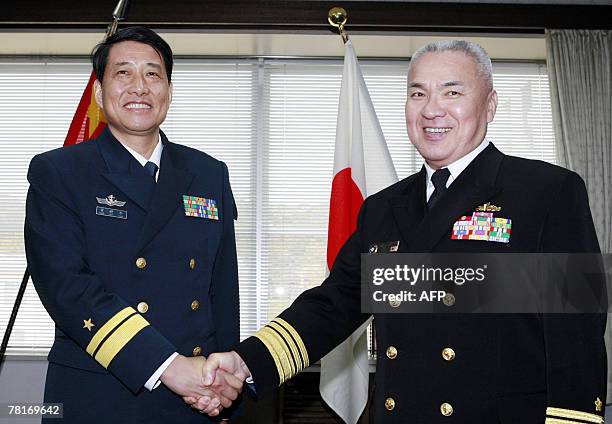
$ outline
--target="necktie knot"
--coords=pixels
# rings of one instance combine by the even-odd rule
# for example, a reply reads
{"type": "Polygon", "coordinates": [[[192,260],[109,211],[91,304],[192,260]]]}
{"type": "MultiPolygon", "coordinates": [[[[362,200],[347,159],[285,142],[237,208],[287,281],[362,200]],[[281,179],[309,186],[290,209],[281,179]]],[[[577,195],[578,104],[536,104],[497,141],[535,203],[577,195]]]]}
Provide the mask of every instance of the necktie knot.
{"type": "Polygon", "coordinates": [[[148,161],[144,166],[144,168],[147,172],[153,179],[155,181],[156,181],[155,178],[158,167],[155,163],[148,161]]]}
{"type": "Polygon", "coordinates": [[[432,176],[431,180],[434,186],[435,190],[445,190],[447,181],[450,176],[450,172],[447,168],[443,168],[435,171],[432,176]]]}

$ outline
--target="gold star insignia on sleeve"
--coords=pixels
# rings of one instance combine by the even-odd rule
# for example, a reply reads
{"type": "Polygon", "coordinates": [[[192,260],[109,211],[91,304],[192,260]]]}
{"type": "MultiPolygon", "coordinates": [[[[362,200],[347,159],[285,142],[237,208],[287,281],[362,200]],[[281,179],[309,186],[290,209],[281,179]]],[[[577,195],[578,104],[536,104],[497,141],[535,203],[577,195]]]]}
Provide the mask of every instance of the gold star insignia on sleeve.
{"type": "Polygon", "coordinates": [[[595,405],[595,409],[597,412],[601,412],[602,411],[603,403],[600,399],[601,398],[597,397],[594,403],[595,405]]]}
{"type": "Polygon", "coordinates": [[[83,320],[84,323],[83,328],[84,328],[91,332],[91,328],[95,326],[96,325],[92,323],[92,319],[90,318],[86,320],[83,320]]]}

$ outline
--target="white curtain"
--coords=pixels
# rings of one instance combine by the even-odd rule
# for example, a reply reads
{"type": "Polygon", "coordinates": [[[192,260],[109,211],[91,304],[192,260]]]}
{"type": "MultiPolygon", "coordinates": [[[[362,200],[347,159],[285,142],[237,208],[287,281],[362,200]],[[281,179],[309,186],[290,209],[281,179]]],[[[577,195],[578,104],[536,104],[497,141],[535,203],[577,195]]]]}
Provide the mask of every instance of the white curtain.
{"type": "MultiPolygon", "coordinates": [[[[559,164],[577,172],[582,176],[586,183],[592,213],[602,252],[612,254],[612,31],[590,30],[546,30],[546,47],[554,125],[558,159],[559,164]]],[[[606,342],[608,353],[608,387],[607,402],[612,403],[612,315],[608,313],[608,325],[606,331],[606,342]]]]}

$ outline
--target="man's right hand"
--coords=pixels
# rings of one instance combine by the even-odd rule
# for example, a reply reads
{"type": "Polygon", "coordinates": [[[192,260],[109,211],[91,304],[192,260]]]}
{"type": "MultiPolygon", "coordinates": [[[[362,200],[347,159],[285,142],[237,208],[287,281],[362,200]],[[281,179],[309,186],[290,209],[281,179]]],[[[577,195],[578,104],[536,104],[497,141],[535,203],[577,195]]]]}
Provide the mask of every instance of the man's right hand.
{"type": "Polygon", "coordinates": [[[234,351],[229,351],[231,352],[214,353],[209,356],[207,361],[202,370],[204,379],[204,385],[209,386],[215,381],[217,373],[221,370],[223,370],[233,375],[242,381],[246,380],[251,374],[248,368],[240,356],[234,351]]]}
{"type": "MultiPolygon", "coordinates": [[[[242,382],[252,375],[248,368],[240,356],[235,351],[221,353],[214,353],[209,356],[202,369],[202,377],[205,386],[222,390],[219,386],[231,383],[232,377],[242,382]]],[[[210,406],[205,396],[184,396],[184,401],[189,404],[195,409],[208,413],[210,406]]]]}
{"type": "Polygon", "coordinates": [[[224,408],[228,408],[241,392],[243,379],[239,379],[230,373],[220,370],[216,373],[213,381],[208,384],[204,384],[204,372],[203,367],[207,360],[201,356],[190,358],[180,355],[178,355],[161,375],[160,379],[169,389],[185,398],[197,398],[199,406],[197,409],[212,416],[218,415],[224,408]]]}

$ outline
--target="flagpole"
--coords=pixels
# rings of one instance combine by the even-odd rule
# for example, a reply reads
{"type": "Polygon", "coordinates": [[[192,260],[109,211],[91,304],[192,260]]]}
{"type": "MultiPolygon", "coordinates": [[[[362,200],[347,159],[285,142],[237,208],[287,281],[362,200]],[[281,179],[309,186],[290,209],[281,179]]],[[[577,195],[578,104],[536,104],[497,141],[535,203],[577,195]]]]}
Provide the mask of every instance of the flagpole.
{"type": "Polygon", "coordinates": [[[349,36],[345,31],[344,27],[347,21],[347,13],[345,9],[341,7],[334,7],[329,10],[328,15],[328,21],[332,27],[337,28],[345,44],[349,41],[349,36]]]}
{"type": "MultiPolygon", "coordinates": [[[[16,319],[30,276],[28,267],[26,267],[13,307],[0,347],[0,373],[2,369],[8,344],[16,319]]],[[[129,0],[119,0],[112,13],[113,21],[109,24],[105,35],[105,39],[113,35],[117,30],[119,21],[124,21],[127,17],[129,0]]]]}
{"type": "Polygon", "coordinates": [[[118,25],[119,21],[123,21],[127,18],[128,10],[129,0],[119,0],[112,14],[113,20],[108,26],[105,38],[112,36],[116,32],[118,25]]]}

